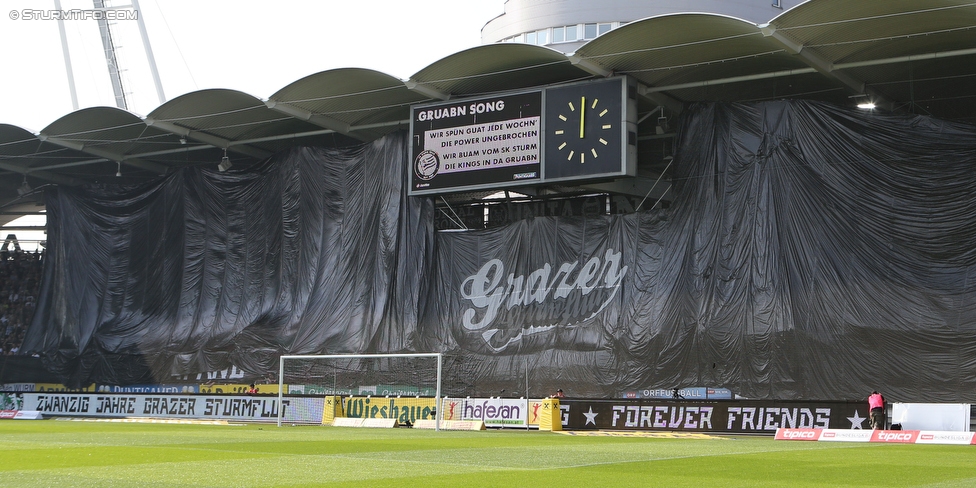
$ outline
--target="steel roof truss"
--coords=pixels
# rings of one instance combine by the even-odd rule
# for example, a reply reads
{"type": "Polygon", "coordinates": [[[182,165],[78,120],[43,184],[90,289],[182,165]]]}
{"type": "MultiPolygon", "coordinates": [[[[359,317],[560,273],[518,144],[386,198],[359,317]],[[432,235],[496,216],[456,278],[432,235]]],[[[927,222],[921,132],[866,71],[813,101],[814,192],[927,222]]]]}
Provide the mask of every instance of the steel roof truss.
{"type": "Polygon", "coordinates": [[[253,157],[257,159],[265,159],[271,156],[271,152],[248,146],[239,142],[223,138],[201,131],[196,131],[174,123],[147,118],[144,122],[148,125],[178,135],[205,143],[220,149],[224,149],[253,157]]]}
{"type": "Polygon", "coordinates": [[[103,149],[63,139],[55,136],[50,136],[42,133],[37,136],[41,141],[51,143],[63,147],[83,152],[101,158],[103,158],[160,174],[164,174],[168,172],[169,168],[168,166],[153,162],[140,159],[136,157],[130,157],[103,149]]]}
{"type": "Polygon", "coordinates": [[[273,100],[269,100],[264,103],[270,109],[285,114],[300,120],[305,121],[320,127],[354,138],[363,142],[369,142],[366,138],[352,132],[350,124],[348,124],[339,120],[303,109],[287,103],[273,100]]]}
{"type": "Polygon", "coordinates": [[[857,94],[870,96],[875,105],[891,110],[894,104],[884,99],[882,95],[866,85],[866,83],[851,76],[841,71],[836,71],[832,63],[815,50],[798,43],[784,34],[777,31],[775,26],[765,24],[759,27],[764,36],[796,55],[809,66],[824,75],[840,82],[857,94]]]}

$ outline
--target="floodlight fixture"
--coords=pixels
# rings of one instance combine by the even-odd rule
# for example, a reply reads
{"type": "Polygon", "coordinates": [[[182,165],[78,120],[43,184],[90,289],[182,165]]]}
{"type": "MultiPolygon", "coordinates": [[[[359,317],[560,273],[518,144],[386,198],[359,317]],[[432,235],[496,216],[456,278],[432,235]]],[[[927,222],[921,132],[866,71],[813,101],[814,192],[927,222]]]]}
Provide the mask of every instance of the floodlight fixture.
{"type": "Polygon", "coordinates": [[[32,189],[27,180],[27,176],[25,172],[23,181],[21,185],[17,188],[17,192],[19,196],[23,196],[32,191],[32,189]]]}
{"type": "Polygon", "coordinates": [[[220,162],[217,167],[220,172],[224,172],[230,169],[233,165],[228,157],[226,148],[224,148],[223,156],[220,162]]]}

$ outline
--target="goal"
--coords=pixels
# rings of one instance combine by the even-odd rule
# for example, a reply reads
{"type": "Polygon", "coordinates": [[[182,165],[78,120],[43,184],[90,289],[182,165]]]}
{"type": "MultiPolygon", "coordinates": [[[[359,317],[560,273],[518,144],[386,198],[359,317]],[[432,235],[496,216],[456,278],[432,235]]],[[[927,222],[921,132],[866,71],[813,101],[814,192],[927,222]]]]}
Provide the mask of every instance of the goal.
{"type": "MultiPolygon", "coordinates": [[[[410,354],[349,354],[327,355],[282,355],[279,360],[278,405],[283,405],[284,394],[297,395],[398,397],[432,397],[438,400],[441,396],[442,353],[414,353],[410,354]]],[[[278,426],[282,423],[285,408],[278,408],[278,426]]],[[[434,411],[439,424],[440,412],[434,411]]]]}

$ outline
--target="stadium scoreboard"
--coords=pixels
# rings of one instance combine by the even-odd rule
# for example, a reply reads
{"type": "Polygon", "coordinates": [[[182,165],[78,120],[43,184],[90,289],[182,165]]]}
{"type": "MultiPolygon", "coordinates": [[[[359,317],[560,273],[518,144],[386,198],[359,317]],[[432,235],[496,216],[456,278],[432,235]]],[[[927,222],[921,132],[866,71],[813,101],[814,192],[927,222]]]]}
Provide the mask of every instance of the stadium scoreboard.
{"type": "Polygon", "coordinates": [[[476,190],[497,189],[568,180],[591,180],[634,175],[636,170],[636,112],[635,87],[626,76],[539,89],[509,92],[480,97],[411,107],[411,145],[409,169],[410,195],[423,195],[476,190]]]}

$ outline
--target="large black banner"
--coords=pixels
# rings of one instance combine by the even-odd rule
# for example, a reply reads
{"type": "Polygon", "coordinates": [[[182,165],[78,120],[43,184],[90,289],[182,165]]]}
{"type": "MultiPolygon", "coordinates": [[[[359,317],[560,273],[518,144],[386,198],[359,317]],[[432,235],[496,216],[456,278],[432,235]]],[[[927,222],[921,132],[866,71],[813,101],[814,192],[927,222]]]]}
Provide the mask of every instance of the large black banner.
{"type": "Polygon", "coordinates": [[[428,294],[419,329],[425,349],[456,351],[483,393],[520,390],[525,377],[538,395],[562,388],[572,397],[619,398],[631,391],[661,388],[724,387],[747,398],[859,399],[876,389],[898,401],[960,401],[976,394],[976,225],[976,143],[975,127],[921,118],[857,112],[817,103],[778,102],[747,105],[708,104],[689,108],[679,131],[674,178],[676,198],[669,209],[614,217],[535,217],[499,229],[437,234],[434,292],[428,294]]]}
{"type": "Polygon", "coordinates": [[[47,195],[48,248],[37,312],[25,338],[24,351],[40,354],[48,368],[70,386],[173,383],[182,376],[194,384],[203,373],[239,368],[250,378],[275,382],[280,354],[381,352],[409,350],[417,321],[420,286],[428,270],[432,202],[407,197],[403,182],[407,138],[401,133],[364,146],[342,149],[299,148],[278,155],[252,171],[240,172],[191,167],[144,186],[105,185],[85,188],[59,188],[47,195]]]}
{"type": "Polygon", "coordinates": [[[976,401],[976,225],[976,127],[919,117],[860,112],[818,103],[785,101],[751,104],[706,104],[689,107],[680,126],[672,179],[675,198],[669,208],[625,215],[538,216],[486,231],[433,232],[433,200],[407,196],[408,139],[403,132],[360,147],[340,150],[300,149],[278,155],[254,172],[184,170],[152,185],[59,189],[48,196],[48,255],[38,308],[23,347],[69,384],[170,383],[172,377],[236,367],[254,379],[275,375],[278,355],[310,353],[445,352],[445,395],[545,397],[559,387],[574,398],[616,398],[644,390],[697,387],[726,388],[742,397],[761,399],[860,399],[876,388],[894,402],[976,401]]]}

